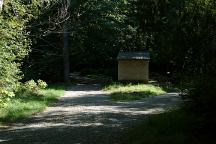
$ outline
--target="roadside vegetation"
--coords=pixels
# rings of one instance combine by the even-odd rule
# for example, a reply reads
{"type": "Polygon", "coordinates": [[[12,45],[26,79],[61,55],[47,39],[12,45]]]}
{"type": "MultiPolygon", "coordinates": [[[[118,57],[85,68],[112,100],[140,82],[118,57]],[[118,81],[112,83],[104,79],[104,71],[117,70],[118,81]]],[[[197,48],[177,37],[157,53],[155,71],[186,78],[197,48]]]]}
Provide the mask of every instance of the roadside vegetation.
{"type": "Polygon", "coordinates": [[[104,90],[110,92],[111,94],[111,99],[114,101],[125,101],[138,100],[143,98],[147,98],[148,97],[161,95],[166,93],[166,91],[161,88],[161,87],[150,84],[128,84],[114,83],[107,86],[105,86],[104,90]]]}
{"type": "Polygon", "coordinates": [[[150,116],[142,123],[124,134],[122,138],[122,144],[176,144],[200,144],[211,143],[211,139],[206,139],[208,134],[204,132],[202,134],[198,133],[199,125],[200,121],[194,114],[186,112],[182,109],[176,108],[167,112],[160,114],[150,116]]]}
{"type": "Polygon", "coordinates": [[[57,101],[60,96],[64,95],[65,87],[62,85],[52,85],[47,88],[40,90],[37,91],[37,93],[31,92],[26,92],[18,94],[10,99],[9,101],[4,104],[5,106],[0,108],[0,125],[3,124],[3,125],[8,123],[15,122],[18,120],[19,120],[32,116],[32,115],[42,111],[48,106],[52,105],[53,104],[57,101]]]}

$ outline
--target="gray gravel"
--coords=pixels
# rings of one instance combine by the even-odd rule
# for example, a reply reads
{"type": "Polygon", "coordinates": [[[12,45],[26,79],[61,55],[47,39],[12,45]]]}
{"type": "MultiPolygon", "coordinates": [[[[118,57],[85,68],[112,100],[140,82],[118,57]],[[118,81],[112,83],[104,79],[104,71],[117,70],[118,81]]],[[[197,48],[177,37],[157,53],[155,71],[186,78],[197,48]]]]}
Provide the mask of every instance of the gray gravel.
{"type": "Polygon", "coordinates": [[[94,84],[88,85],[82,84],[78,84],[70,88],[55,106],[47,108],[45,111],[31,118],[15,124],[5,129],[0,130],[0,143],[17,144],[119,144],[119,140],[122,134],[128,129],[133,127],[143,121],[147,116],[159,113],[174,105],[176,105],[180,102],[180,98],[177,93],[172,93],[137,101],[120,103],[110,101],[109,97],[109,93],[102,91],[100,84],[94,84]]]}

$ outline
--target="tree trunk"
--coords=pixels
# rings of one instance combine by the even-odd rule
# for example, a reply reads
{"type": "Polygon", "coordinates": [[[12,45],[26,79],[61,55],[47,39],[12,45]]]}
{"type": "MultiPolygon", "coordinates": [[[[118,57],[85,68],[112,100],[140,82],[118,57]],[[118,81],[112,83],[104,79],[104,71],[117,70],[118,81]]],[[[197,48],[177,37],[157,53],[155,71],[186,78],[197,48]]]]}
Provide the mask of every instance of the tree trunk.
{"type": "Polygon", "coordinates": [[[68,34],[68,28],[67,21],[64,22],[63,31],[64,31],[63,34],[63,55],[64,71],[64,82],[66,83],[70,83],[70,75],[69,77],[70,73],[70,68],[69,53],[68,34]]]}
{"type": "Polygon", "coordinates": [[[0,0],[0,13],[2,10],[4,1],[2,0],[0,0]]]}

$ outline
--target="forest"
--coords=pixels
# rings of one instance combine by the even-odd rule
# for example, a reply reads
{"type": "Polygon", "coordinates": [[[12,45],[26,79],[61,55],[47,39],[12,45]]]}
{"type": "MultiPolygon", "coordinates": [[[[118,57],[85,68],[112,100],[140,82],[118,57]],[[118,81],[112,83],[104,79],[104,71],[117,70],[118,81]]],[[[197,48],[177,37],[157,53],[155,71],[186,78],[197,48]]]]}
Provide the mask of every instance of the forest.
{"type": "Polygon", "coordinates": [[[78,72],[83,76],[90,74],[97,75],[102,75],[110,78],[113,82],[117,82],[117,56],[120,51],[149,51],[151,56],[150,65],[150,78],[155,78],[159,81],[164,82],[164,79],[174,85],[181,87],[181,92],[184,99],[183,110],[196,116],[197,129],[203,133],[207,133],[216,128],[215,110],[216,100],[216,32],[216,0],[104,0],[0,0],[3,4],[0,10],[0,109],[8,105],[7,103],[19,95],[32,91],[36,94],[39,89],[44,89],[47,85],[51,85],[57,83],[74,83],[70,78],[70,73],[78,72]]]}

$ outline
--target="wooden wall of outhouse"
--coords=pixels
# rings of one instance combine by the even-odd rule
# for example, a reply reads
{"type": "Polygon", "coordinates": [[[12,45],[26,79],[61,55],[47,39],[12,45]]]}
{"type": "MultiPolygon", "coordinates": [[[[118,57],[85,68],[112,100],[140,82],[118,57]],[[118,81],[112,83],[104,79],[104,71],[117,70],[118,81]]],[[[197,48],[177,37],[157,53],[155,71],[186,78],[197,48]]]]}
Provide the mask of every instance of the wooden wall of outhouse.
{"type": "Polygon", "coordinates": [[[148,83],[149,79],[149,64],[150,56],[149,52],[119,52],[117,60],[118,60],[118,79],[119,81],[132,82],[141,82],[148,83]]]}

